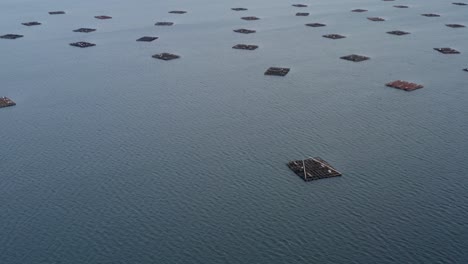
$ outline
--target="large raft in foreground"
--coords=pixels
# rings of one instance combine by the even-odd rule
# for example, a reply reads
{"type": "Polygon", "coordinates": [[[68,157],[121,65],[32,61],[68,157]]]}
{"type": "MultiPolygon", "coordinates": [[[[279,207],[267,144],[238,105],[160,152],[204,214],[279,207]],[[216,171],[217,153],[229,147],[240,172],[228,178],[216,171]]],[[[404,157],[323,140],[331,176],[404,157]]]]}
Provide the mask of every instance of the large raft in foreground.
{"type": "Polygon", "coordinates": [[[16,103],[10,99],[6,97],[0,97],[0,108],[14,106],[16,105],[16,103]]]}
{"type": "Polygon", "coordinates": [[[305,181],[309,181],[340,176],[343,175],[342,174],[325,161],[318,157],[310,158],[303,160],[297,160],[288,162],[288,166],[294,173],[300,177],[305,181]]]}

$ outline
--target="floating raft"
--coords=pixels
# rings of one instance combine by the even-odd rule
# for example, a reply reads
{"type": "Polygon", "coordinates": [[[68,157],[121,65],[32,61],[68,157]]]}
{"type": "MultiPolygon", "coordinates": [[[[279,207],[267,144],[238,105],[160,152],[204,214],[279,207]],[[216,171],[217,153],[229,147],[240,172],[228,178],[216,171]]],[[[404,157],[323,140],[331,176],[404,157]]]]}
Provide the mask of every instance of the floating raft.
{"type": "Polygon", "coordinates": [[[256,32],[255,30],[243,29],[235,29],[237,30],[232,30],[237,33],[248,34],[254,33],[256,32]]]}
{"type": "Polygon", "coordinates": [[[51,15],[58,15],[65,14],[65,12],[63,11],[49,11],[51,12],[47,12],[51,15]]]}
{"type": "Polygon", "coordinates": [[[339,39],[346,38],[345,36],[337,34],[326,34],[328,35],[324,35],[321,37],[332,39],[339,39]]]}
{"type": "Polygon", "coordinates": [[[231,8],[231,10],[236,11],[246,11],[249,9],[245,8],[231,8]]]}
{"type": "Polygon", "coordinates": [[[88,33],[96,31],[96,29],[88,28],[78,28],[80,29],[73,30],[73,32],[88,33]]]}
{"type": "Polygon", "coordinates": [[[13,34],[8,34],[0,36],[0,38],[5,39],[15,39],[23,37],[23,35],[13,34]]]}
{"type": "Polygon", "coordinates": [[[468,68],[464,68],[466,69],[463,69],[463,71],[468,72],[468,68]]]}
{"type": "Polygon", "coordinates": [[[402,90],[407,91],[411,91],[419,89],[424,87],[425,86],[414,83],[398,80],[386,84],[386,86],[402,90]]]}
{"type": "Polygon", "coordinates": [[[158,22],[154,24],[157,26],[171,26],[175,24],[172,22],[158,22]]]}
{"type": "Polygon", "coordinates": [[[374,22],[378,22],[385,21],[385,19],[378,17],[367,17],[367,19],[374,22]]]}
{"type": "Polygon", "coordinates": [[[36,26],[41,25],[41,23],[36,21],[32,21],[34,22],[28,22],[22,23],[22,25],[29,26],[36,26]]]}
{"type": "Polygon", "coordinates": [[[295,14],[297,15],[295,16],[309,16],[309,13],[305,13],[300,12],[295,14]]]}
{"type": "Polygon", "coordinates": [[[393,31],[386,32],[386,33],[399,36],[410,34],[411,33],[403,31],[397,30],[393,31]]]}
{"type": "Polygon", "coordinates": [[[318,23],[309,23],[304,25],[307,25],[305,26],[314,27],[322,27],[326,26],[326,24],[318,23]]]}
{"type": "Polygon", "coordinates": [[[351,12],[356,12],[359,13],[366,12],[369,10],[363,9],[353,9],[355,10],[351,10],[351,12]]]}
{"type": "Polygon", "coordinates": [[[447,27],[456,28],[463,28],[466,26],[459,24],[446,24],[447,27]]]}
{"type": "Polygon", "coordinates": [[[292,6],[297,7],[308,7],[308,5],[304,4],[292,4],[292,6]]]}
{"type": "Polygon", "coordinates": [[[428,13],[426,14],[421,14],[422,16],[431,17],[440,17],[440,15],[432,13],[428,13]]]}
{"type": "Polygon", "coordinates": [[[84,48],[96,46],[97,45],[92,43],[86,42],[76,42],[74,43],[70,43],[70,45],[75,47],[84,48]]]}
{"type": "Polygon", "coordinates": [[[450,48],[434,48],[434,50],[441,52],[439,53],[448,54],[460,54],[460,52],[454,49],[450,48]]]}
{"type": "Polygon", "coordinates": [[[271,67],[270,68],[266,70],[265,75],[281,76],[285,76],[289,73],[290,69],[289,68],[271,67]]]}
{"type": "Polygon", "coordinates": [[[103,15],[98,15],[100,16],[95,16],[96,19],[104,20],[108,19],[112,19],[112,17],[111,16],[103,15]]]}
{"type": "Polygon", "coordinates": [[[468,4],[460,2],[456,2],[454,3],[451,4],[462,6],[464,6],[468,5],[468,4]]]}
{"type": "Polygon", "coordinates": [[[171,11],[168,13],[175,14],[184,14],[188,12],[186,11],[174,10],[176,11],[171,11]]]}
{"type": "Polygon", "coordinates": [[[159,38],[157,37],[145,36],[143,37],[142,37],[136,40],[136,41],[147,42],[151,42],[159,38]]]}
{"type": "Polygon", "coordinates": [[[403,5],[394,5],[395,8],[409,8],[409,6],[403,5]]]}
{"type": "Polygon", "coordinates": [[[250,45],[242,44],[238,44],[232,47],[234,49],[251,50],[254,50],[258,48],[258,46],[256,45],[250,45]]]}
{"type": "Polygon", "coordinates": [[[178,55],[173,54],[169,53],[162,53],[160,54],[156,54],[152,56],[153,58],[167,61],[177,59],[181,57],[178,55]]]}
{"type": "Polygon", "coordinates": [[[261,18],[259,18],[255,16],[249,16],[245,17],[241,17],[241,19],[249,21],[259,20],[261,18]]]}
{"type": "Polygon", "coordinates": [[[6,97],[0,97],[0,108],[14,106],[16,105],[16,103],[10,99],[6,97]]]}
{"type": "Polygon", "coordinates": [[[355,62],[359,62],[367,60],[371,59],[370,58],[365,56],[353,54],[349,55],[341,57],[340,56],[341,59],[350,61],[355,62]]]}
{"type": "Polygon", "coordinates": [[[314,158],[310,158],[303,160],[299,160],[291,161],[287,163],[288,167],[298,176],[305,181],[310,181],[328,178],[341,176],[342,174],[321,158],[317,157],[312,157],[314,158]]]}

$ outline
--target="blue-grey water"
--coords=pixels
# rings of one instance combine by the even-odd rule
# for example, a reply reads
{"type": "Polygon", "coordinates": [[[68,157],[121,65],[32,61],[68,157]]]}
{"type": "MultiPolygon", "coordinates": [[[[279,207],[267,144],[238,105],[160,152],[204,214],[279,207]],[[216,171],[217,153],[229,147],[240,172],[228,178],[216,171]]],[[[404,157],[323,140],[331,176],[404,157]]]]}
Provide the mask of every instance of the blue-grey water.
{"type": "Polygon", "coordinates": [[[25,35],[17,40],[0,39],[0,95],[14,99],[18,106],[0,109],[0,264],[137,263],[179,264],[192,263],[290,263],[468,263],[468,73],[461,70],[468,67],[468,28],[454,29],[444,26],[449,23],[468,24],[468,7],[441,0],[415,0],[387,2],[376,0],[306,0],[307,8],[293,8],[294,1],[140,0],[63,1],[55,0],[1,0],[0,5],[0,35],[11,33],[25,35]],[[290,160],[319,155],[344,173],[343,177],[305,183],[284,165],[290,160]],[[399,79],[424,84],[424,88],[410,93],[386,87],[385,83],[399,79]],[[269,66],[291,67],[291,71],[285,78],[262,75],[269,66]],[[353,53],[369,56],[371,60],[355,64],[338,58],[353,53]],[[181,55],[181,59],[165,62],[150,57],[163,51],[181,55]],[[260,45],[257,51],[234,50],[230,47],[239,43],[260,45]],[[79,50],[67,44],[86,40],[98,46],[79,50]],[[462,52],[458,55],[443,55],[432,48],[451,47],[462,52]],[[258,33],[247,35],[232,32],[234,28],[254,28],[258,33]],[[333,41],[320,36],[334,32],[348,37],[333,41]],[[412,34],[399,37],[384,33],[391,30],[405,30],[412,34]],[[160,37],[152,43],[134,41],[144,35],[160,37]],[[71,32],[81,26],[98,29],[88,34],[71,32]],[[157,21],[175,21],[173,27],[155,27],[157,21]],[[368,22],[367,16],[382,16],[386,22],[368,22]],[[323,22],[327,27],[309,28],[304,23],[323,22]],[[42,26],[24,27],[21,22],[40,21],[42,26]],[[259,21],[243,21],[240,16],[259,16],[259,21]],[[112,20],[96,20],[94,15],[111,15],[112,20]],[[51,16],[47,11],[65,10],[67,14],[51,16]],[[422,17],[421,13],[439,13],[439,18],[422,17]],[[167,14],[172,10],[187,10],[185,15],[167,14]],[[231,11],[232,6],[250,8],[244,12],[231,11]],[[310,17],[296,17],[295,12],[310,12],[310,17]],[[369,9],[367,13],[350,13],[355,8],[369,9]],[[392,5],[410,5],[408,9],[396,9],[392,5]]]}

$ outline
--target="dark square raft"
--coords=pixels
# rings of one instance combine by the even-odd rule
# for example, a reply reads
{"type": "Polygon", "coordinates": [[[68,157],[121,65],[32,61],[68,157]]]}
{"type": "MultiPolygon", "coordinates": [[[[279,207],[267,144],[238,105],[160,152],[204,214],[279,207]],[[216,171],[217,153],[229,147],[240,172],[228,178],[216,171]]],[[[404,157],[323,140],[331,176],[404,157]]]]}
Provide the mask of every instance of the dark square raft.
{"type": "Polygon", "coordinates": [[[297,7],[308,7],[308,5],[304,4],[292,4],[292,6],[297,7]]]}
{"type": "Polygon", "coordinates": [[[86,42],[76,42],[74,43],[70,43],[70,45],[75,47],[84,48],[96,46],[97,45],[92,43],[86,42]]]}
{"type": "Polygon", "coordinates": [[[14,106],[16,105],[16,103],[10,99],[6,97],[0,97],[0,108],[14,106]]]}
{"type": "Polygon", "coordinates": [[[152,56],[153,58],[167,61],[177,59],[181,57],[178,55],[173,54],[169,53],[159,53],[161,54],[156,54],[152,56]]]}
{"type": "Polygon", "coordinates": [[[243,29],[235,29],[237,30],[232,30],[237,33],[248,34],[254,33],[256,32],[255,30],[243,29]]]}
{"type": "Polygon", "coordinates": [[[349,55],[340,57],[341,59],[350,61],[355,62],[360,62],[365,61],[370,59],[370,58],[365,56],[353,54],[349,55]]]}
{"type": "Polygon", "coordinates": [[[80,29],[73,30],[73,32],[86,33],[88,33],[96,31],[96,29],[88,28],[78,28],[80,29]]]}
{"type": "Polygon", "coordinates": [[[65,12],[63,11],[52,11],[47,13],[51,14],[49,15],[56,15],[65,14],[65,12]]]}
{"type": "Polygon", "coordinates": [[[13,34],[5,34],[7,35],[0,36],[0,38],[5,39],[15,39],[23,37],[23,35],[13,34]]]}
{"type": "Polygon", "coordinates": [[[402,90],[407,91],[411,91],[423,88],[423,85],[420,85],[418,84],[405,81],[398,80],[386,84],[386,86],[402,90]]]}
{"type": "Polygon", "coordinates": [[[106,20],[107,19],[112,19],[112,17],[110,16],[102,15],[98,15],[100,16],[95,16],[96,19],[106,20]]]}
{"type": "Polygon", "coordinates": [[[309,23],[304,25],[307,25],[305,26],[314,27],[322,27],[326,26],[326,24],[318,23],[309,23]]]}
{"type": "Polygon", "coordinates": [[[403,5],[394,5],[395,8],[409,8],[409,6],[403,5]]]}
{"type": "Polygon", "coordinates": [[[441,52],[439,53],[448,54],[460,54],[460,52],[454,49],[446,47],[447,48],[434,48],[434,50],[441,52]]]}
{"type": "Polygon", "coordinates": [[[369,10],[363,9],[353,9],[355,10],[351,10],[351,12],[355,12],[359,13],[363,12],[367,12],[369,10]]]}
{"type": "Polygon", "coordinates": [[[446,24],[447,27],[456,28],[463,28],[466,26],[459,24],[446,24]]]}
{"type": "Polygon", "coordinates": [[[332,39],[339,39],[346,38],[345,36],[337,34],[326,34],[328,35],[324,35],[321,37],[332,39]]]}
{"type": "Polygon", "coordinates": [[[159,38],[157,37],[145,36],[143,37],[142,37],[136,40],[136,41],[147,42],[151,42],[159,38]]]}
{"type": "Polygon", "coordinates": [[[175,24],[172,22],[158,22],[154,24],[156,25],[154,26],[171,26],[175,24]]]}
{"type": "Polygon", "coordinates": [[[380,22],[385,21],[385,19],[378,17],[367,17],[368,20],[375,22],[380,22]]]}
{"type": "Polygon", "coordinates": [[[251,50],[254,50],[258,48],[258,46],[256,45],[239,44],[238,44],[232,47],[234,49],[251,50]]]}
{"type": "Polygon", "coordinates": [[[289,68],[271,67],[270,68],[266,70],[264,74],[266,75],[281,76],[285,76],[289,73],[290,69],[289,68]]]}
{"type": "Polygon", "coordinates": [[[169,11],[169,13],[174,14],[184,14],[188,12],[186,11],[174,10],[176,11],[169,11]]]}
{"type": "Polygon", "coordinates": [[[319,157],[313,157],[315,158],[310,158],[302,160],[297,160],[291,161],[287,163],[288,167],[298,176],[305,181],[310,181],[328,178],[341,176],[342,174],[334,168],[328,163],[319,157]]]}
{"type": "Polygon", "coordinates": [[[389,34],[400,36],[409,34],[411,33],[403,31],[397,30],[393,31],[386,32],[389,34]]]}
{"type": "Polygon", "coordinates": [[[28,22],[22,23],[22,25],[29,26],[36,26],[41,25],[41,23],[36,21],[32,21],[34,22],[28,22]]]}
{"type": "Polygon", "coordinates": [[[296,13],[296,16],[309,16],[309,13],[308,13],[298,12],[300,13],[296,13]]]}
{"type": "Polygon", "coordinates": [[[440,15],[432,13],[428,13],[426,14],[421,14],[422,16],[431,17],[440,17],[440,15]]]}
{"type": "Polygon", "coordinates": [[[468,4],[461,2],[456,2],[454,3],[451,4],[462,6],[464,6],[468,5],[468,4]]]}
{"type": "Polygon", "coordinates": [[[231,8],[231,10],[236,11],[246,11],[249,9],[245,8],[231,8]]]}
{"type": "Polygon", "coordinates": [[[255,16],[249,16],[245,17],[241,17],[241,19],[249,21],[259,20],[261,18],[259,18],[255,16]]]}

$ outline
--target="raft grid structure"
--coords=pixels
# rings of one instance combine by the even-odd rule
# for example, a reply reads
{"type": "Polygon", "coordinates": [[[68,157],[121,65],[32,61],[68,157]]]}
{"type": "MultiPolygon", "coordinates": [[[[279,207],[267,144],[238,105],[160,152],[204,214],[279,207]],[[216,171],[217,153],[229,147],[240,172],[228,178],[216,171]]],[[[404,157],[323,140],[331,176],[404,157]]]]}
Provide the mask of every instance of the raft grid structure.
{"type": "Polygon", "coordinates": [[[371,58],[362,55],[353,54],[349,55],[340,57],[340,59],[346,60],[354,62],[360,62],[365,61],[370,59],[371,58]]]}
{"type": "Polygon", "coordinates": [[[68,44],[71,46],[82,48],[86,48],[96,46],[96,44],[82,41],[78,42],[68,44]]]}
{"type": "Polygon", "coordinates": [[[159,53],[161,54],[156,54],[152,56],[153,58],[162,60],[167,61],[176,59],[180,58],[180,56],[175,54],[167,53],[159,53]]]}
{"type": "Polygon", "coordinates": [[[338,34],[326,34],[328,35],[323,35],[322,37],[336,40],[337,39],[347,38],[345,36],[338,34]]]}
{"type": "Polygon", "coordinates": [[[444,48],[435,48],[433,49],[441,53],[446,54],[460,54],[460,52],[456,50],[451,48],[446,47],[444,48]]]}
{"type": "Polygon", "coordinates": [[[151,42],[158,39],[158,37],[157,37],[146,36],[142,37],[136,40],[136,41],[143,42],[151,42]]]}
{"type": "Polygon", "coordinates": [[[248,34],[256,33],[256,30],[242,29],[235,29],[237,30],[232,30],[237,33],[248,34]]]}
{"type": "Polygon", "coordinates": [[[342,176],[342,174],[328,163],[319,157],[311,157],[304,160],[296,160],[288,162],[287,165],[294,173],[306,182],[316,180],[335,177],[342,176]]]}
{"type": "Polygon", "coordinates": [[[289,73],[290,69],[290,68],[272,67],[271,67],[267,69],[264,74],[265,75],[282,76],[282,77],[287,75],[289,73]]]}
{"type": "Polygon", "coordinates": [[[423,88],[425,86],[418,84],[400,80],[397,80],[386,84],[386,86],[402,90],[407,91],[412,91],[423,88]]]}

